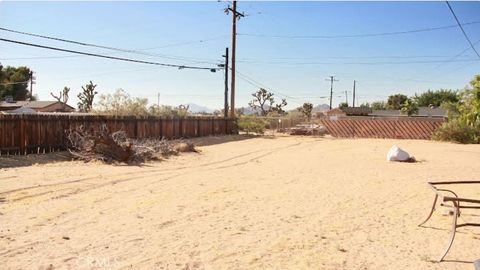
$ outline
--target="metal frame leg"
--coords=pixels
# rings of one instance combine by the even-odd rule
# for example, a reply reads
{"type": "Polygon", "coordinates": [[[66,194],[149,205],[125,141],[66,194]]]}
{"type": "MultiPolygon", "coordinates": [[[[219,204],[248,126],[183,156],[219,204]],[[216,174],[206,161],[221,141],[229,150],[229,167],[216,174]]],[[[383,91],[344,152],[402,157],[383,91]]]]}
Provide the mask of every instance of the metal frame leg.
{"type": "Polygon", "coordinates": [[[427,222],[433,214],[433,213],[435,210],[436,203],[438,198],[438,195],[435,195],[435,198],[430,212],[428,216],[423,222],[418,225],[419,226],[421,226],[427,222]]]}
{"type": "Polygon", "coordinates": [[[454,201],[452,202],[454,206],[453,209],[454,213],[453,216],[453,221],[451,234],[449,242],[447,247],[444,252],[442,256],[440,257],[439,262],[443,261],[444,258],[450,249],[453,243],[455,237],[457,225],[457,221],[459,214],[459,206],[458,202],[454,201]]]}

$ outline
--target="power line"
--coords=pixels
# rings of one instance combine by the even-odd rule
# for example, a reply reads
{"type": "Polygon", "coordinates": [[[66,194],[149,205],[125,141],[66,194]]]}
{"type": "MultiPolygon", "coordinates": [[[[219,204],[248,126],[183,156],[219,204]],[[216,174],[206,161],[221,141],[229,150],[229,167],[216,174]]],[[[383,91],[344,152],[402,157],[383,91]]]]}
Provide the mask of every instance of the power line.
{"type": "Polygon", "coordinates": [[[24,42],[0,38],[0,42],[1,41],[18,44],[28,46],[59,51],[77,54],[89,56],[109,59],[122,61],[129,62],[154,65],[168,67],[173,67],[181,69],[188,69],[209,70],[215,72],[219,68],[213,68],[193,66],[182,65],[162,63],[149,61],[137,60],[128,58],[124,58],[111,56],[84,52],[59,48],[24,42]]]}
{"type": "Polygon", "coordinates": [[[203,43],[214,40],[219,40],[229,36],[230,35],[221,35],[214,37],[205,39],[201,39],[197,40],[189,41],[174,43],[158,46],[142,49],[139,50],[150,50],[164,48],[170,47],[174,47],[193,44],[199,43],[203,43]]]}
{"type": "Polygon", "coordinates": [[[448,6],[451,12],[462,32],[468,42],[473,50],[475,52],[479,59],[480,59],[480,55],[476,49],[475,48],[473,44],[466,33],[462,25],[456,15],[453,9],[448,1],[446,1],[446,3],[448,6]]]}
{"type": "MultiPolygon", "coordinates": [[[[308,96],[289,96],[277,91],[273,91],[272,88],[269,87],[258,82],[242,73],[238,72],[238,69],[236,72],[240,79],[255,87],[267,89],[270,92],[286,98],[287,98],[291,99],[288,101],[296,104],[301,105],[303,104],[297,100],[304,99],[316,99],[314,98],[322,99],[326,99],[330,97],[328,96],[314,96],[316,95],[308,96]]],[[[342,95],[336,95],[333,97],[342,97],[342,95]]]]}
{"type": "Polygon", "coordinates": [[[288,101],[291,102],[298,104],[302,104],[299,102],[294,100],[298,98],[284,95],[280,93],[277,91],[275,92],[271,90],[271,88],[264,85],[260,84],[255,81],[252,81],[252,80],[241,73],[238,72],[238,69],[236,72],[240,79],[255,87],[262,88],[266,89],[267,90],[272,93],[277,94],[281,96],[283,96],[287,98],[294,99],[288,101]]]}
{"type": "MultiPolygon", "coordinates": [[[[470,47],[468,47],[449,59],[445,61],[442,61],[436,66],[429,71],[431,71],[436,69],[443,65],[443,64],[451,62],[455,59],[462,55],[466,52],[472,48],[472,47],[468,46],[470,47]]],[[[479,43],[480,43],[480,40],[478,40],[472,44],[474,45],[474,46],[479,43]]]]}
{"type": "MultiPolygon", "coordinates": [[[[448,26],[434,27],[428,28],[416,29],[401,31],[390,32],[357,34],[347,35],[276,35],[258,34],[242,33],[238,33],[238,35],[247,36],[269,38],[277,38],[300,39],[324,39],[347,38],[358,38],[367,37],[386,36],[407,34],[434,31],[452,28],[459,26],[457,25],[450,25],[448,26]]],[[[480,21],[476,21],[472,22],[466,23],[460,25],[468,25],[479,24],[480,21]]]]}
{"type": "Polygon", "coordinates": [[[268,64],[272,64],[277,65],[279,64],[284,65],[330,65],[334,64],[349,65],[391,65],[414,64],[430,64],[435,63],[458,62],[476,62],[479,60],[465,59],[460,59],[458,60],[450,59],[448,60],[430,60],[408,61],[388,61],[366,62],[300,62],[278,61],[268,61],[264,62],[256,61],[237,61],[247,63],[268,64]]]}
{"type": "MultiPolygon", "coordinates": [[[[266,86],[262,84],[250,77],[242,73],[237,70],[236,73],[245,79],[250,81],[250,85],[251,84],[256,87],[270,89],[272,88],[266,86]]],[[[273,92],[275,93],[286,98],[293,99],[297,99],[297,98],[290,96],[284,94],[278,91],[273,92]]]]}
{"type": "MultiPolygon", "coordinates": [[[[211,62],[192,60],[193,58],[184,57],[180,56],[171,56],[162,54],[154,53],[143,52],[142,50],[149,50],[168,47],[175,46],[183,44],[188,44],[193,43],[199,41],[193,41],[189,42],[172,44],[161,46],[137,50],[120,48],[95,44],[77,41],[61,38],[43,35],[25,32],[6,28],[0,27],[0,30],[14,33],[46,39],[58,41],[73,44],[90,47],[105,49],[121,52],[127,53],[131,53],[149,56],[159,57],[174,60],[190,61],[191,62],[216,64],[211,62]]],[[[225,36],[220,36],[215,38],[200,40],[200,42],[204,42],[210,40],[218,39],[219,37],[223,37],[225,36]]]]}
{"type": "Polygon", "coordinates": [[[404,59],[427,58],[448,58],[452,56],[450,55],[412,55],[408,56],[398,55],[393,55],[391,56],[388,55],[384,56],[330,56],[308,57],[284,57],[262,58],[242,58],[236,62],[262,61],[281,60],[308,60],[329,59],[404,59]]]}
{"type": "MultiPolygon", "coordinates": [[[[164,58],[179,61],[189,62],[196,63],[217,64],[217,62],[212,62],[215,60],[211,59],[191,58],[187,57],[177,56],[166,56],[161,54],[149,53],[136,53],[141,55],[150,56],[164,58]]],[[[42,56],[22,57],[0,58],[0,60],[27,60],[48,59],[60,59],[69,58],[82,57],[85,55],[68,55],[66,56],[42,56]]],[[[114,52],[112,53],[104,54],[106,55],[112,55],[119,52],[114,52]]]]}

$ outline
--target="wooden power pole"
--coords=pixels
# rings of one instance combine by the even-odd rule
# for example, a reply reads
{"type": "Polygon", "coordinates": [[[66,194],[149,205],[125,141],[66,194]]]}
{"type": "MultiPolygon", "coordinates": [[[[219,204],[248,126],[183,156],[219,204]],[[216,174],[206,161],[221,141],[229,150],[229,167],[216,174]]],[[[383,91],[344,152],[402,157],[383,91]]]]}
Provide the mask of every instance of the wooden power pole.
{"type": "Polygon", "coordinates": [[[30,71],[29,75],[30,79],[30,100],[34,99],[33,98],[33,85],[35,82],[34,80],[36,79],[34,75],[33,76],[33,71],[30,71]]]}
{"type": "Polygon", "coordinates": [[[355,107],[355,92],[356,84],[356,80],[354,80],[353,83],[353,107],[355,107]]]}
{"type": "Polygon", "coordinates": [[[227,46],[226,51],[224,56],[225,58],[225,62],[224,66],[225,70],[225,84],[224,101],[224,117],[227,118],[228,116],[228,80],[229,62],[229,50],[227,46]]]}
{"type": "Polygon", "coordinates": [[[330,110],[332,109],[332,105],[333,93],[333,85],[334,81],[339,81],[335,79],[335,76],[329,76],[330,78],[325,80],[330,81],[330,87],[331,85],[330,92],[330,102],[329,106],[330,110]]]}
{"type": "Polygon", "coordinates": [[[231,71],[231,91],[230,96],[231,94],[230,111],[230,117],[234,118],[235,116],[235,75],[236,53],[236,23],[238,18],[243,17],[244,17],[244,14],[237,12],[237,1],[233,0],[233,4],[232,8],[228,7],[225,11],[228,15],[230,11],[231,13],[232,11],[232,42],[231,71]]]}

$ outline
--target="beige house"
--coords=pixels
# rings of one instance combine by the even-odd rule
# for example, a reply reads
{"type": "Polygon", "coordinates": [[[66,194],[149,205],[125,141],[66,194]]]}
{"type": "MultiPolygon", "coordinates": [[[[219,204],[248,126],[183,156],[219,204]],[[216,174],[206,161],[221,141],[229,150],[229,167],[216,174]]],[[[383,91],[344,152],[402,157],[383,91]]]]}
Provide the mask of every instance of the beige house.
{"type": "Polygon", "coordinates": [[[333,108],[335,109],[332,109],[326,112],[325,113],[326,116],[346,116],[347,114],[345,112],[338,108],[333,108]]]}
{"type": "Polygon", "coordinates": [[[0,101],[0,111],[10,111],[15,110],[21,108],[29,108],[37,112],[74,112],[75,108],[61,102],[57,101],[0,101]]]}

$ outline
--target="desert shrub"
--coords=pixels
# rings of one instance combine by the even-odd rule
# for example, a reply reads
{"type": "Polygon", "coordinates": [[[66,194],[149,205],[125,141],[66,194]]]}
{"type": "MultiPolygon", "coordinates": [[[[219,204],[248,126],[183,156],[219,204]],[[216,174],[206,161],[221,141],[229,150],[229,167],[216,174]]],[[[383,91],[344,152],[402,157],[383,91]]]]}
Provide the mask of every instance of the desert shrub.
{"type": "Polygon", "coordinates": [[[401,108],[400,111],[404,114],[408,114],[406,115],[411,116],[414,114],[418,114],[419,109],[417,104],[413,99],[409,98],[407,98],[407,100],[403,103],[401,108]]]}
{"type": "Polygon", "coordinates": [[[95,112],[101,114],[121,115],[122,116],[128,115],[135,116],[144,116],[148,115],[147,107],[148,99],[144,98],[140,98],[132,97],[122,89],[118,89],[112,94],[104,94],[100,96],[97,104],[95,104],[95,112]]]}
{"type": "Polygon", "coordinates": [[[162,105],[161,106],[155,105],[148,106],[148,99],[146,98],[131,97],[128,93],[121,89],[117,89],[113,94],[104,94],[99,97],[99,101],[95,104],[95,108],[94,112],[100,114],[104,114],[126,116],[147,116],[170,117],[185,117],[189,115],[189,106],[187,105],[172,106],[162,105]]]}
{"type": "Polygon", "coordinates": [[[242,116],[237,119],[237,124],[240,131],[245,131],[248,135],[248,133],[253,132],[259,134],[264,134],[266,126],[266,124],[265,120],[259,117],[255,116],[242,116]]]}
{"type": "Polygon", "coordinates": [[[472,143],[480,143],[480,125],[474,126],[464,123],[455,119],[445,124],[436,131],[433,136],[433,139],[443,141],[450,141],[467,144],[472,143]]]}
{"type": "Polygon", "coordinates": [[[444,124],[441,128],[437,130],[433,137],[434,139],[448,141],[452,141],[462,143],[480,143],[480,75],[476,75],[470,83],[471,87],[464,90],[459,94],[459,102],[455,104],[451,103],[443,105],[449,109],[449,116],[454,118],[449,122],[444,124]]]}
{"type": "Polygon", "coordinates": [[[441,106],[442,103],[448,102],[452,103],[456,103],[458,102],[460,97],[459,96],[458,91],[451,90],[445,89],[441,89],[435,91],[429,90],[420,94],[416,94],[413,98],[419,106],[424,107],[428,106],[432,106],[432,105],[436,107],[441,106]]]}
{"type": "Polygon", "coordinates": [[[187,106],[181,105],[176,107],[165,105],[157,106],[159,105],[153,105],[148,108],[148,114],[152,116],[167,117],[185,117],[189,115],[188,108],[187,106]]]}

